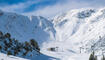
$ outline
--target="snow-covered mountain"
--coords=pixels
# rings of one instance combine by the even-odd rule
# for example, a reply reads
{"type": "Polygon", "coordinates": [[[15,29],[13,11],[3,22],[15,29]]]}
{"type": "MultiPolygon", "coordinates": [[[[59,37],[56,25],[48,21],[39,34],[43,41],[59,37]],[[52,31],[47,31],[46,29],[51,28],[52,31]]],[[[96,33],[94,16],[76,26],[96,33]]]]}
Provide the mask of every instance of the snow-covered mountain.
{"type": "Polygon", "coordinates": [[[13,38],[15,38],[21,41],[27,41],[33,38],[33,39],[38,40],[36,41],[40,44],[45,41],[51,39],[49,40],[53,40],[54,34],[53,34],[55,31],[53,27],[53,25],[50,21],[43,17],[39,16],[35,16],[29,17],[21,15],[14,13],[4,12],[0,10],[0,31],[5,32],[3,33],[7,33],[7,32],[11,34],[13,38]]]}
{"type": "Polygon", "coordinates": [[[34,39],[37,41],[40,46],[41,50],[41,54],[42,53],[49,56],[61,59],[62,60],[76,60],[80,58],[80,60],[87,58],[86,59],[88,60],[89,54],[93,51],[95,51],[97,55],[100,55],[105,52],[105,18],[105,8],[99,9],[88,8],[86,9],[79,9],[71,10],[65,13],[63,13],[54,17],[53,21],[52,21],[40,16],[35,16],[29,17],[13,13],[11,13],[0,11],[0,31],[3,31],[3,33],[10,33],[12,37],[17,39],[22,42],[27,41],[33,38],[34,39]]]}
{"type": "MultiPolygon", "coordinates": [[[[88,8],[86,9],[79,9],[71,10],[65,13],[55,16],[55,18],[53,20],[54,27],[56,31],[56,41],[53,41],[47,44],[44,45],[49,47],[43,47],[42,52],[46,54],[47,55],[55,57],[60,58],[63,60],[69,60],[70,57],[74,55],[79,55],[77,54],[84,53],[89,54],[93,51],[95,51],[97,55],[104,53],[105,49],[105,8],[99,9],[88,8]],[[55,53],[54,51],[49,51],[49,48],[53,48],[55,49],[55,53]]],[[[81,57],[83,57],[82,55],[81,57]]]]}
{"type": "MultiPolygon", "coordinates": [[[[21,48],[22,50],[19,50],[20,52],[16,56],[21,57],[21,58],[28,58],[29,60],[43,60],[44,59],[44,60],[51,60],[55,58],[50,57],[43,54],[39,54],[39,55],[37,55],[38,53],[36,51],[33,50],[32,51],[28,52],[28,54],[26,56],[22,56],[22,54],[25,54],[23,52],[25,52],[25,50],[23,49],[23,46],[25,47],[24,45],[24,43],[26,41],[28,42],[30,41],[30,39],[35,39],[38,42],[38,45],[41,47],[42,44],[43,42],[47,42],[49,40],[49,41],[54,40],[54,36],[56,35],[54,34],[55,33],[55,30],[54,31],[53,24],[48,20],[46,18],[40,16],[32,16],[32,17],[27,17],[27,16],[20,15],[15,13],[10,13],[10,12],[4,12],[0,10],[0,31],[3,32],[3,34],[10,33],[11,34],[11,37],[12,39],[9,38],[7,40],[6,38],[3,38],[1,37],[2,39],[0,39],[1,41],[0,41],[0,45],[2,47],[2,50],[0,51],[1,53],[5,53],[5,54],[1,54],[0,58],[2,57],[2,59],[1,60],[3,59],[3,60],[6,60],[8,58],[8,59],[12,59],[12,58],[5,55],[5,54],[8,54],[8,51],[12,51],[10,52],[12,55],[14,55],[14,53],[12,54],[11,52],[13,52],[16,51],[14,49],[20,49],[16,47],[18,47],[21,46],[21,48]],[[19,42],[21,42],[21,43],[16,43],[16,42],[14,42],[15,40],[14,39],[16,39],[16,41],[18,40],[19,42]],[[12,43],[9,43],[10,40],[12,40],[12,43]],[[31,57],[30,54],[34,55],[31,57]],[[9,46],[10,48],[7,47],[9,46]],[[23,43],[22,45],[21,43],[23,43]],[[4,56],[3,58],[2,56],[4,56]],[[7,58],[4,58],[7,57],[7,58]],[[5,49],[7,49],[5,50],[5,49]]],[[[13,57],[13,60],[16,60],[15,57],[13,57]]],[[[29,47],[31,49],[32,46],[29,47]]],[[[20,58],[17,58],[17,59],[20,59],[20,58]]],[[[26,47],[28,47],[27,45],[26,47]]],[[[24,48],[27,49],[27,48],[24,48]]],[[[32,49],[34,49],[32,48],[32,49]]],[[[16,50],[17,51],[17,50],[16,50]]]]}

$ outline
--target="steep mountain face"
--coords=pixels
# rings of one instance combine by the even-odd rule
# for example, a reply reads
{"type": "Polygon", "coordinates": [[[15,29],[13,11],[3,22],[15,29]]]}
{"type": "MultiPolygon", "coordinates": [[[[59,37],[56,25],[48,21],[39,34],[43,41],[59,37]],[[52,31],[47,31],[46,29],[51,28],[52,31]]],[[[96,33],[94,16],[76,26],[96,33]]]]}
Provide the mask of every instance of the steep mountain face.
{"type": "Polygon", "coordinates": [[[50,42],[49,44],[45,44],[45,46],[47,45],[48,47],[43,47],[44,51],[41,51],[48,55],[63,59],[69,60],[70,56],[72,56],[76,54],[83,53],[87,53],[87,54],[93,51],[96,51],[96,54],[100,54],[104,53],[105,49],[105,35],[104,37],[105,33],[105,10],[104,8],[102,9],[80,9],[72,10],[66,13],[56,16],[53,20],[54,27],[56,31],[56,41],[50,42]],[[54,48],[54,50],[51,50],[51,48],[54,48]],[[49,50],[50,47],[50,52],[49,50]]]}
{"type": "Polygon", "coordinates": [[[37,40],[37,41],[40,45],[44,42],[48,40],[53,40],[55,31],[53,27],[53,24],[45,18],[40,16],[33,16],[29,18],[29,17],[21,15],[15,13],[11,13],[0,11],[0,31],[4,32],[2,33],[7,33],[7,32],[11,34],[12,37],[17,39],[23,42],[23,41],[27,41],[33,38],[33,39],[37,40]]]}
{"type": "MultiPolygon", "coordinates": [[[[8,56],[5,55],[5,54],[13,55],[20,57],[22,58],[18,58],[16,59],[26,58],[32,60],[50,60],[54,59],[54,58],[47,56],[43,54],[38,54],[38,53],[35,48],[32,48],[32,46],[27,45],[26,46],[24,42],[26,41],[29,42],[31,38],[32,39],[34,39],[39,43],[37,44],[41,47],[43,43],[49,41],[54,40],[55,35],[55,31],[53,27],[53,25],[50,21],[43,17],[39,16],[35,16],[29,17],[21,15],[14,13],[4,12],[0,10],[0,31],[4,32],[2,33],[4,34],[9,33],[11,34],[11,38],[16,38],[14,39],[5,38],[0,37],[0,47],[2,47],[1,51],[0,52],[1,53],[6,53],[4,54],[1,54],[0,56],[4,56],[6,56],[2,58],[3,60],[7,60],[5,57],[7,57],[7,58],[11,60],[11,59],[16,60],[14,56],[12,58],[8,56]],[[20,51],[18,53],[18,55],[16,51],[20,51]],[[19,41],[20,42],[15,42],[15,41],[19,41]],[[25,55],[25,56],[22,55],[26,54],[25,55]],[[29,50],[31,51],[26,51],[29,50]]],[[[1,59],[1,57],[0,58],[1,59]]]]}
{"type": "MultiPolygon", "coordinates": [[[[3,31],[3,33],[10,33],[12,37],[17,39],[22,42],[27,41],[33,38],[34,39],[38,42],[41,48],[41,53],[57,58],[60,58],[62,60],[76,60],[77,56],[82,57],[80,53],[83,53],[83,56],[86,56],[93,51],[95,51],[97,55],[104,53],[105,51],[105,8],[101,8],[103,9],[78,9],[69,11],[60,15],[58,15],[54,18],[52,22],[48,20],[43,17],[39,16],[33,16],[29,18],[30,17],[20,15],[13,13],[9,13],[1,11],[0,12],[0,31],[3,31]]],[[[79,59],[81,60],[83,58],[79,59]]],[[[83,60],[85,59],[84,57],[83,60]]]]}

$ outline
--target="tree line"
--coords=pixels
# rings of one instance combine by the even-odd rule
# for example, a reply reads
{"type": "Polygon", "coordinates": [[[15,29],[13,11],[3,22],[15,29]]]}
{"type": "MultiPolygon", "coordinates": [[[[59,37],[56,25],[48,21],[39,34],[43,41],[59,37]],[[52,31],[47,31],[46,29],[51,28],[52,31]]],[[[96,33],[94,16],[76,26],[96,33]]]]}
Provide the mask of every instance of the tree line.
{"type": "MultiPolygon", "coordinates": [[[[89,60],[98,60],[97,56],[95,54],[93,50],[92,54],[90,54],[89,60]]],[[[104,54],[102,58],[101,59],[101,60],[105,60],[104,54]]]]}
{"type": "Polygon", "coordinates": [[[14,38],[11,38],[11,34],[9,33],[3,34],[0,30],[0,52],[4,53],[8,55],[21,56],[25,56],[30,55],[31,57],[34,53],[38,53],[39,54],[40,53],[40,49],[37,42],[36,43],[35,39],[30,39],[29,41],[21,42],[20,42],[14,38]]]}

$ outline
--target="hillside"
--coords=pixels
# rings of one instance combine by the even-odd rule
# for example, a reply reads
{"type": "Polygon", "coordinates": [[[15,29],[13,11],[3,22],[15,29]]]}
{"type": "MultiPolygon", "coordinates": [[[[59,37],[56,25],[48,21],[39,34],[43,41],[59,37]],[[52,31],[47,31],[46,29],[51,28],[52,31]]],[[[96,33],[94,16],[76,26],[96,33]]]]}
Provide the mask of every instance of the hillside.
{"type": "Polygon", "coordinates": [[[11,38],[11,37],[10,33],[2,34],[4,33],[0,32],[0,59],[3,60],[8,60],[6,59],[11,60],[11,59],[15,60],[19,60],[17,59],[26,60],[24,59],[31,60],[44,60],[42,59],[47,60],[49,60],[54,59],[54,58],[44,55],[40,52],[40,49],[37,42],[33,39],[32,38],[29,42],[25,41],[23,42],[19,42],[19,40],[14,39],[16,38],[11,38]]]}
{"type": "Polygon", "coordinates": [[[0,30],[1,31],[4,33],[10,33],[12,37],[17,39],[23,42],[23,41],[27,41],[32,38],[36,39],[39,44],[41,45],[45,40],[50,40],[48,39],[53,40],[54,34],[53,34],[55,31],[53,27],[53,25],[50,21],[43,17],[39,16],[35,16],[29,17],[21,15],[14,13],[4,12],[0,10],[0,27],[1,25],[0,30]]]}
{"type": "MultiPolygon", "coordinates": [[[[49,44],[46,43],[42,49],[42,52],[46,54],[47,55],[59,58],[61,58],[61,60],[69,60],[70,57],[74,55],[74,56],[77,55],[82,54],[86,53],[84,54],[89,54],[93,51],[95,51],[96,55],[99,55],[97,56],[104,54],[105,50],[105,8],[98,9],[94,9],[90,8],[91,9],[77,9],[71,10],[65,13],[63,13],[59,15],[55,16],[55,18],[53,20],[54,27],[56,31],[56,41],[49,42],[49,44]],[[55,50],[51,51],[47,50],[50,48],[52,48],[55,50]],[[48,47],[46,48],[45,46],[47,45],[48,47]]],[[[81,56],[80,57],[84,58],[85,57],[81,56]]]]}
{"type": "Polygon", "coordinates": [[[17,14],[16,13],[4,12],[0,10],[0,29],[1,33],[0,40],[0,50],[1,48],[0,53],[1,53],[0,56],[1,56],[0,59],[3,60],[1,59],[5,60],[9,59],[12,60],[10,59],[16,60],[15,58],[16,56],[20,58],[16,58],[18,59],[24,58],[26,59],[33,60],[37,59],[35,60],[51,60],[55,58],[51,57],[45,55],[40,52],[40,48],[44,42],[48,41],[49,40],[53,40],[54,35],[55,31],[53,27],[53,25],[50,21],[43,17],[39,16],[35,16],[29,17],[17,14]],[[37,43],[37,45],[33,43],[35,41],[32,41],[32,45],[33,44],[37,47],[33,47],[30,42],[33,38],[37,43]],[[7,55],[11,55],[14,57],[12,58],[8,56],[7,55]],[[6,55],[4,54],[8,54],[6,55]],[[5,57],[2,57],[3,56],[5,57]]]}
{"type": "MultiPolygon", "coordinates": [[[[100,57],[101,55],[105,53],[105,8],[97,9],[88,8],[86,9],[77,9],[71,10],[65,13],[63,13],[54,17],[52,20],[49,20],[43,17],[39,16],[35,16],[29,17],[21,15],[14,13],[12,13],[0,11],[0,32],[1,30],[4,34],[9,33],[11,34],[11,37],[16,39],[20,42],[25,42],[25,41],[29,42],[31,38],[32,39],[35,39],[38,44],[40,48],[40,52],[41,52],[43,56],[43,54],[51,57],[57,58],[61,60],[77,60],[86,59],[88,60],[90,54],[94,51],[96,56],[100,57]]],[[[45,60],[47,60],[46,58],[45,60]]],[[[53,60],[52,58],[51,60],[53,60]]],[[[55,60],[57,60],[56,58],[55,60]]]]}

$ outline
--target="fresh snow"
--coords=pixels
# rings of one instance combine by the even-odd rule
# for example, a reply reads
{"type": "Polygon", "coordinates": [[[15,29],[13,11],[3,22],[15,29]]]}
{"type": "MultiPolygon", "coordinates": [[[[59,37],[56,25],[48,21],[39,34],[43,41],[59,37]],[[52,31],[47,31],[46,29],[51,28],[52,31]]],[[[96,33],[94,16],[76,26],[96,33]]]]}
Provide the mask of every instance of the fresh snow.
{"type": "Polygon", "coordinates": [[[29,59],[18,58],[20,57],[11,56],[5,55],[7,54],[0,53],[0,60],[27,60],[29,59]]]}
{"type": "Polygon", "coordinates": [[[44,54],[58,58],[60,58],[62,60],[68,60],[72,59],[76,60],[80,59],[80,60],[83,59],[87,60],[89,59],[89,55],[93,50],[92,51],[92,46],[95,45],[93,48],[95,52],[96,50],[96,55],[102,55],[103,52],[104,54],[104,50],[105,46],[104,48],[105,35],[104,37],[105,33],[105,8],[101,8],[103,9],[80,9],[72,10],[66,13],[56,16],[53,20],[54,27],[56,31],[56,38],[55,36],[56,41],[52,41],[48,43],[44,43],[42,50],[42,51],[44,54]],[[53,51],[47,51],[49,50],[47,49],[53,47],[57,47],[55,52],[53,51]],[[71,57],[74,56],[76,55],[78,56],[77,59],[75,58],[77,57],[73,58],[71,57]],[[101,43],[97,43],[100,41],[101,39],[101,43]],[[103,47],[101,46],[102,44],[103,46],[103,47]],[[81,55],[83,54],[84,56],[81,55]]]}
{"type": "Polygon", "coordinates": [[[0,54],[0,60],[52,60],[56,59],[48,56],[43,55],[35,56],[30,59],[27,59],[14,56],[1,53],[0,54]]]}
{"type": "Polygon", "coordinates": [[[4,13],[1,15],[0,16],[0,27],[1,25],[0,30],[1,31],[5,33],[7,33],[7,32],[11,34],[13,39],[14,38],[15,38],[19,40],[20,41],[24,42],[25,41],[30,41],[28,40],[33,39],[38,40],[36,41],[40,44],[44,42],[45,41],[51,39],[49,40],[53,40],[54,36],[54,34],[53,34],[55,31],[53,27],[53,24],[48,20],[47,19],[40,16],[33,16],[29,18],[30,17],[19,15],[19,14],[4,12],[0,11],[0,13],[4,13]]]}
{"type": "MultiPolygon", "coordinates": [[[[41,16],[32,16],[32,17],[27,17],[27,16],[20,15],[15,13],[4,12],[0,10],[0,31],[2,31],[5,35],[6,33],[10,33],[12,38],[15,38],[16,40],[19,40],[19,42],[25,42],[25,41],[30,41],[30,39],[35,39],[38,43],[41,48],[41,46],[43,42],[47,41],[47,40],[54,40],[54,34],[53,33],[55,33],[55,30],[54,31],[53,24],[49,20],[46,19],[47,18],[41,17],[41,16]]],[[[36,55],[37,53],[33,55],[32,57],[27,56],[27,57],[24,57],[24,58],[29,58],[29,60],[52,60],[53,59],[56,59],[52,57],[50,57],[43,54],[40,54],[40,55],[36,55]]],[[[0,54],[1,55],[0,58],[3,58],[4,60],[7,60],[8,57],[10,60],[12,60],[12,58],[9,57],[9,56],[7,56],[5,54],[0,54]],[[1,57],[5,55],[5,57],[1,57]],[[5,57],[7,57],[6,59],[5,57]]],[[[16,60],[15,57],[13,57],[13,60],[16,60]]],[[[23,59],[19,58],[20,60],[23,60],[23,59]]],[[[20,56],[23,57],[23,56],[20,56]]],[[[31,53],[32,53],[32,52],[31,53]]],[[[2,60],[2,59],[1,60],[2,60]]],[[[18,60],[18,59],[17,59],[18,60]]]]}
{"type": "MultiPolygon", "coordinates": [[[[8,32],[12,34],[12,37],[17,39],[21,41],[27,41],[32,38],[36,39],[36,40],[39,44],[41,49],[41,53],[45,54],[45,55],[60,59],[61,60],[88,60],[90,54],[94,49],[97,56],[99,56],[105,52],[104,50],[105,50],[104,44],[105,38],[105,8],[99,9],[95,9],[89,8],[87,9],[77,9],[69,11],[60,15],[55,16],[55,18],[51,21],[43,17],[39,16],[34,16],[30,17],[19,15],[14,13],[10,13],[4,12],[3,13],[3,15],[0,15],[0,30],[4,32],[4,33],[8,32]],[[49,50],[49,48],[54,48],[54,51],[49,50]]],[[[0,11],[1,14],[2,12],[2,11],[0,11]]]]}

